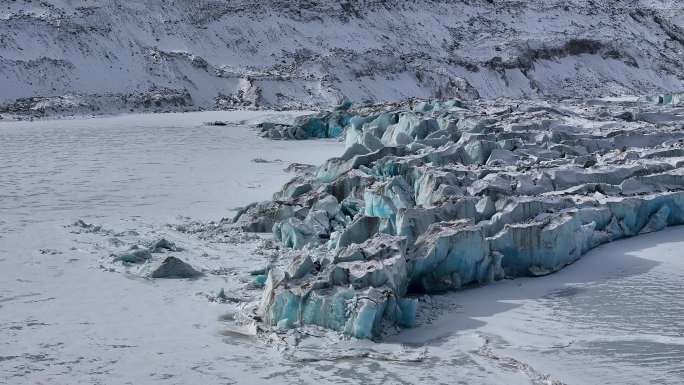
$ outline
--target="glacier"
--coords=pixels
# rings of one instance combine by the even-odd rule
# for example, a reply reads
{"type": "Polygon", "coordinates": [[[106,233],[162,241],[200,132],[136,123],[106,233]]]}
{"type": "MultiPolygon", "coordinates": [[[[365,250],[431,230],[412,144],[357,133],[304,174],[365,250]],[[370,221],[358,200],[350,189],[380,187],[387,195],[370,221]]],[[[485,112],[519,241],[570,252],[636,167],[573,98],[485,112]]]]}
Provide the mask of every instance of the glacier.
{"type": "MultiPolygon", "coordinates": [[[[303,281],[320,271],[317,262],[328,251],[310,243],[304,250],[287,248],[261,234],[235,232],[217,215],[233,215],[233,208],[258,200],[261,208],[273,203],[273,193],[286,185],[294,192],[299,182],[286,183],[296,175],[316,175],[316,165],[345,152],[342,140],[274,141],[259,138],[250,125],[265,121],[283,121],[267,111],[121,115],[109,118],[2,122],[1,161],[10,186],[0,222],[0,263],[8,279],[2,280],[1,326],[5,337],[0,381],[16,385],[48,381],[64,383],[167,382],[222,384],[227,382],[266,384],[284,372],[283,383],[350,383],[425,382],[425,372],[436,378],[461,378],[472,384],[529,384],[538,379],[567,383],[647,383],[655,377],[667,384],[680,384],[682,312],[682,225],[600,246],[552,276],[501,280],[482,287],[427,295],[409,286],[403,311],[379,326],[382,342],[352,338],[311,325],[267,325],[241,316],[259,303],[269,270],[286,271],[296,255],[308,249],[313,268],[303,281]],[[171,255],[205,274],[193,279],[158,279],[145,275],[171,255]],[[148,249],[156,244],[158,252],[142,264],[125,264],[112,259],[133,245],[148,249]],[[228,126],[206,126],[206,121],[226,121],[228,126]],[[176,251],[163,247],[163,240],[174,243],[176,251]],[[139,180],[128,179],[132,169],[139,180]]],[[[656,125],[638,120],[682,114],[668,105],[594,101],[584,103],[561,102],[525,104],[517,111],[517,101],[496,101],[486,118],[493,120],[510,105],[517,114],[539,113],[541,107],[580,113],[579,122],[566,121],[567,127],[609,124],[635,133],[581,142],[593,151],[609,151],[604,140],[617,144],[627,159],[674,160],[684,152],[656,125]],[[643,143],[628,144],[640,137],[643,143]]],[[[345,226],[345,237],[333,241],[349,249],[336,262],[353,274],[353,284],[376,284],[388,268],[364,275],[351,266],[362,259],[391,259],[396,247],[391,234],[376,243],[381,218],[361,216],[345,226]]],[[[496,199],[476,199],[474,213],[470,202],[442,207],[433,198],[457,188],[458,179],[446,173],[422,177],[424,187],[437,180],[451,187],[438,193],[423,192],[417,200],[433,210],[407,209],[396,228],[417,229],[415,234],[404,231],[409,245],[433,222],[477,215],[488,217],[500,209],[496,199]]],[[[677,173],[650,174],[633,169],[635,183],[622,184],[634,191],[665,193],[678,190],[677,173]]],[[[275,198],[294,205],[274,205],[270,221],[239,221],[263,232],[295,213],[302,221],[308,212],[286,193],[275,198]]],[[[330,194],[316,206],[320,211],[340,207],[336,221],[351,219],[366,209],[361,193],[339,201],[330,194]]],[[[613,180],[567,187],[550,196],[618,194],[613,180]]],[[[527,158],[509,144],[505,150],[494,149],[491,166],[527,158]]],[[[509,192],[502,178],[487,177],[471,192],[463,185],[460,193],[475,194],[484,188],[509,192]]],[[[604,161],[576,149],[576,164],[598,173],[604,161]]],[[[668,209],[663,209],[642,232],[658,229],[668,209]]],[[[474,116],[462,120],[471,127],[484,119],[474,116]]],[[[548,190],[547,178],[530,178],[548,190]]],[[[294,195],[319,188],[317,181],[294,195]]],[[[469,101],[464,106],[479,112],[469,101]]]]}
{"type": "MultiPolygon", "coordinates": [[[[504,278],[549,275],[578,260],[583,254],[604,243],[684,224],[684,111],[673,102],[677,97],[651,99],[536,101],[423,101],[401,109],[376,111],[350,117],[345,128],[345,150],[342,156],[330,159],[316,170],[296,176],[268,201],[246,207],[234,220],[234,225],[248,231],[269,229],[283,246],[292,250],[281,266],[269,269],[257,312],[264,325],[284,329],[313,324],[359,338],[380,339],[385,325],[414,326],[420,295],[483,285],[504,278]]],[[[300,120],[318,122],[324,114],[300,120]]]]}
{"type": "Polygon", "coordinates": [[[317,138],[334,138],[338,137],[344,132],[344,128],[349,124],[352,115],[346,111],[351,107],[351,103],[347,101],[341,104],[333,111],[319,113],[312,116],[302,116],[298,117],[290,124],[281,123],[263,122],[257,125],[260,131],[259,135],[266,138],[273,139],[294,139],[299,140],[317,138]]]}

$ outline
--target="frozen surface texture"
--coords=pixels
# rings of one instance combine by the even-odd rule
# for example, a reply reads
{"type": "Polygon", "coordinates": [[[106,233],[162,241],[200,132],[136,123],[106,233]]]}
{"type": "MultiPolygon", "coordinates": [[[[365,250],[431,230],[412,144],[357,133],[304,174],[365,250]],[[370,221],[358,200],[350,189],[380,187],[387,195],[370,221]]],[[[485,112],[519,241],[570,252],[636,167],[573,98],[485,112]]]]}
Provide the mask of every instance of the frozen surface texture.
{"type": "Polygon", "coordinates": [[[541,276],[556,272],[603,243],[684,224],[684,109],[661,95],[659,104],[629,100],[617,101],[515,102],[421,102],[408,109],[352,117],[346,131],[346,150],[343,156],[329,159],[314,172],[297,176],[269,201],[250,207],[235,220],[243,229],[272,227],[275,239],[288,248],[298,249],[287,268],[270,270],[259,310],[264,322],[282,329],[311,323],[361,338],[380,337],[384,323],[411,326],[416,315],[416,294],[440,292],[488,283],[506,277],[541,276]]]}
{"type": "Polygon", "coordinates": [[[425,98],[473,97],[592,96],[653,93],[684,90],[682,62],[684,38],[682,1],[670,0],[548,0],[512,1],[470,0],[368,1],[198,0],[94,0],[83,2],[62,0],[4,1],[0,9],[0,113],[4,115],[30,115],[95,113],[267,107],[291,108],[333,106],[346,97],[355,102],[388,102],[414,97],[425,98]]]}
{"type": "MultiPolygon", "coordinates": [[[[538,385],[542,384],[681,385],[684,371],[684,258],[684,226],[675,227],[599,246],[574,264],[546,277],[498,281],[480,288],[419,296],[417,302],[403,302],[397,323],[415,328],[386,328],[382,342],[351,338],[314,326],[263,331],[263,323],[243,322],[240,315],[261,300],[270,265],[297,275],[316,263],[318,252],[287,269],[300,251],[234,229],[222,216],[233,216],[232,208],[271,197],[293,174],[310,175],[329,157],[344,153],[344,145],[336,140],[276,141],[261,139],[246,125],[262,121],[293,121],[261,112],[206,112],[178,114],[134,115],[111,118],[0,122],[0,383],[11,385],[42,384],[205,384],[209,385],[396,384],[538,385]],[[146,275],[167,257],[176,257],[204,274],[193,279],[155,279],[146,275]],[[139,264],[116,262],[113,258],[134,246],[150,251],[151,259],[139,264]]],[[[364,217],[347,230],[341,243],[350,246],[339,262],[351,263],[360,258],[393,261],[383,272],[402,266],[395,261],[403,241],[387,233],[363,241],[381,222],[374,217],[364,217]]],[[[652,125],[590,116],[603,111],[627,117],[656,112],[657,107],[611,104],[586,110],[591,119],[654,130],[652,125]]],[[[682,152],[656,145],[643,154],[647,160],[682,152]]],[[[341,212],[365,210],[362,198],[345,200],[341,212]]],[[[270,221],[277,222],[299,206],[278,206],[270,221]]],[[[348,324],[360,328],[373,314],[374,306],[367,306],[366,314],[348,324]]],[[[478,201],[477,212],[496,212],[495,201],[478,201]]],[[[317,203],[319,210],[335,212],[332,197],[317,203]]],[[[383,278],[381,274],[362,275],[352,268],[354,275],[370,282],[383,278]]],[[[465,239],[436,232],[453,244],[465,239]]],[[[265,222],[244,220],[244,225],[265,226],[265,222]]],[[[297,183],[292,183],[288,194],[297,191],[297,183]]],[[[661,223],[665,210],[652,223],[661,223]]]]}

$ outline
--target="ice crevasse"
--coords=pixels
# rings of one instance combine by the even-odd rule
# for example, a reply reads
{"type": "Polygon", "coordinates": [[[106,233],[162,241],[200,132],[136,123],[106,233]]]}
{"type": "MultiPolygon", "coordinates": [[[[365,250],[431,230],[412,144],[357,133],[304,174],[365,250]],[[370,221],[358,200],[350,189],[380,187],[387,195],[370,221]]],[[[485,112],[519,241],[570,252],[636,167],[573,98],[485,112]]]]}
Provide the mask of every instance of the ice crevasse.
{"type": "Polygon", "coordinates": [[[345,153],[310,172],[299,174],[270,200],[246,207],[235,219],[235,225],[249,231],[272,231],[276,240],[299,252],[281,268],[270,269],[258,311],[265,324],[284,329],[311,323],[360,338],[377,338],[385,325],[415,326],[419,295],[480,285],[506,277],[539,276],[558,271],[598,245],[684,223],[684,115],[675,106],[641,102],[566,102],[556,105],[543,102],[446,102],[422,102],[410,108],[351,117],[345,127],[345,153]],[[668,120],[655,123],[639,117],[662,113],[668,120]]]}

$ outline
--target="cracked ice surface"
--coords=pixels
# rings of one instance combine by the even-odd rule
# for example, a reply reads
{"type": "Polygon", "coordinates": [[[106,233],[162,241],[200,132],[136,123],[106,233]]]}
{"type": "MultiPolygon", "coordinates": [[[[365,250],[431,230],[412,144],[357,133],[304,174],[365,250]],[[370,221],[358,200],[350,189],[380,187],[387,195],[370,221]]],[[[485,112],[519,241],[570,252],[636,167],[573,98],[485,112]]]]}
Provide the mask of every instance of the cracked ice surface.
{"type": "Polygon", "coordinates": [[[267,324],[282,330],[311,323],[360,338],[378,338],[386,325],[415,326],[419,304],[415,293],[435,293],[488,283],[507,277],[540,276],[558,271],[601,244],[684,224],[684,111],[672,97],[655,100],[531,102],[421,102],[408,109],[377,112],[351,118],[346,130],[346,151],[341,157],[331,158],[314,172],[299,176],[287,183],[272,201],[250,206],[235,219],[243,229],[273,227],[274,237],[286,247],[303,250],[290,259],[289,266],[270,270],[261,302],[255,312],[267,324]]]}
{"type": "MultiPolygon", "coordinates": [[[[231,320],[249,301],[259,301],[263,290],[252,287],[256,272],[271,263],[288,265],[288,250],[253,247],[255,235],[235,232],[219,220],[233,207],[266,198],[290,178],[283,168],[302,173],[312,172],[312,167],[288,162],[317,163],[345,151],[340,143],[325,141],[287,142],[262,140],[238,122],[268,119],[258,112],[138,115],[109,118],[0,124],[0,384],[49,384],[414,384],[418,383],[486,385],[497,384],[681,384],[684,356],[682,300],[684,228],[674,228],[605,245],[589,252],[581,261],[547,277],[499,281],[482,288],[420,297],[415,328],[387,336],[382,343],[345,338],[312,326],[250,336],[231,320]],[[113,256],[127,251],[133,245],[162,252],[150,254],[155,262],[171,254],[204,273],[201,277],[189,280],[141,278],[140,266],[113,262],[113,256]],[[206,300],[220,288],[224,289],[225,302],[206,300]],[[203,126],[205,121],[229,121],[227,127],[203,126]],[[177,251],[161,247],[161,238],[173,242],[177,251]],[[84,223],[72,226],[81,217],[84,223]]],[[[364,252],[376,256],[391,255],[393,248],[367,247],[364,252]]],[[[358,255],[358,247],[350,247],[342,257],[350,264],[358,255]]],[[[361,200],[348,202],[345,210],[362,210],[361,200]]],[[[477,208],[485,212],[493,207],[485,202],[477,208]]],[[[320,202],[321,209],[333,209],[327,202],[320,202]]]]}
{"type": "MultiPolygon", "coordinates": [[[[231,298],[251,298],[237,272],[247,273],[255,264],[266,264],[268,258],[231,245],[234,240],[223,236],[223,242],[208,244],[166,226],[167,222],[178,226],[198,220],[218,219],[254,199],[264,199],[290,177],[283,170],[290,162],[319,163],[342,148],[338,142],[280,143],[259,139],[242,121],[253,122],[268,116],[265,112],[241,112],[135,115],[106,118],[0,123],[0,345],[0,384],[112,384],[189,383],[224,384],[233,381],[260,383],[260,375],[269,376],[287,366],[262,367],[260,374],[248,375],[250,366],[277,360],[280,354],[252,340],[225,334],[225,315],[235,311],[233,303],[208,302],[203,294],[223,288],[231,298]],[[135,246],[148,251],[154,263],[169,255],[179,258],[205,274],[192,280],[142,278],[154,264],[125,266],[113,258],[135,246]],[[204,121],[229,121],[227,127],[205,126],[204,121]],[[262,164],[251,161],[257,157],[270,161],[262,164]],[[250,363],[249,356],[260,357],[250,363]]],[[[191,275],[193,271],[174,269],[175,274],[191,275]]]]}

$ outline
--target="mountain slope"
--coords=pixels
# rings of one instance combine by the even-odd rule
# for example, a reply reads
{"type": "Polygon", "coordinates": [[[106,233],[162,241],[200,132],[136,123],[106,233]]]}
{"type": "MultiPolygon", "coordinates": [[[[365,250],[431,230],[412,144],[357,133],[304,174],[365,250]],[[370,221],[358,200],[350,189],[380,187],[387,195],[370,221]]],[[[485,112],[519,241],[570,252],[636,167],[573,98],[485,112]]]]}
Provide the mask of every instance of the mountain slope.
{"type": "Polygon", "coordinates": [[[361,0],[350,1],[146,0],[137,1],[111,0],[49,0],[39,1],[17,0],[0,6],[0,112],[31,113],[138,110],[170,110],[248,106],[289,108],[333,105],[345,97],[355,101],[394,101],[410,97],[583,97],[684,90],[684,11],[680,1],[535,0],[527,1],[489,0],[435,1],[361,0]]]}

